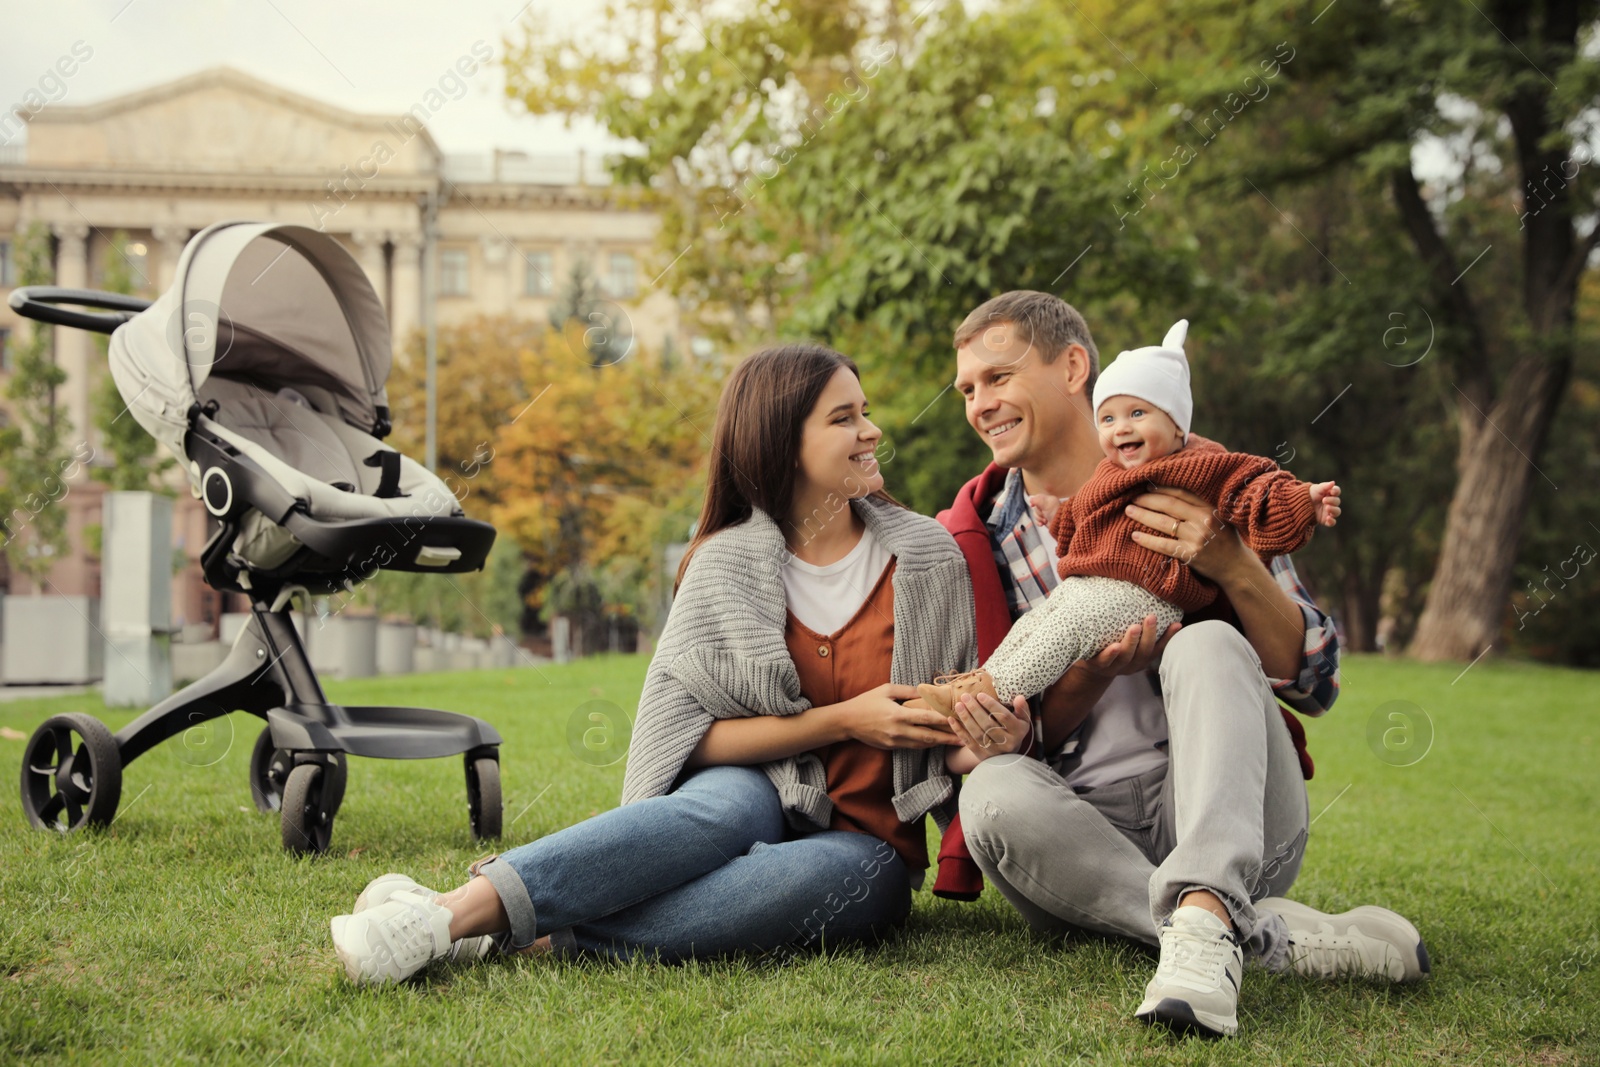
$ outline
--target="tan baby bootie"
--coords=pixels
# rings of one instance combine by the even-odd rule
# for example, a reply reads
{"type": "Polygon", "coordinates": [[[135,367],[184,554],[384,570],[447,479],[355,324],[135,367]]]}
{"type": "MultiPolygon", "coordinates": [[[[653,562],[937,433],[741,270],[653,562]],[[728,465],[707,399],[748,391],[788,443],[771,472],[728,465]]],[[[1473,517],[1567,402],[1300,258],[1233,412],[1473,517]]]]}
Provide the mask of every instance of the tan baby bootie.
{"type": "Polygon", "coordinates": [[[980,669],[938,679],[932,684],[918,684],[919,699],[906,705],[927,707],[947,716],[953,714],[954,705],[962,695],[986,693],[992,697],[999,699],[992,679],[986,670],[980,669]]]}

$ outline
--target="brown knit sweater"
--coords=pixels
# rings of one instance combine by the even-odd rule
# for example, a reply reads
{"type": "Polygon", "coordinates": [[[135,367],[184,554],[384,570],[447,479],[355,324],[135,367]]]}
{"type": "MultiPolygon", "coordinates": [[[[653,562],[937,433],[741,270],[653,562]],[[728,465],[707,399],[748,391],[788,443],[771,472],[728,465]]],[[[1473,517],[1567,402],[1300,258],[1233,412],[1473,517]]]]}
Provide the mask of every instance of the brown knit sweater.
{"type": "Polygon", "coordinates": [[[1220,445],[1191,433],[1183,450],[1130,469],[1104,459],[1078,493],[1060,505],[1049,527],[1057,539],[1060,576],[1102,576],[1133,582],[1188,613],[1214,601],[1218,587],[1192,572],[1187,564],[1135,543],[1129,535],[1136,529],[1149,530],[1126,515],[1125,509],[1133,498],[1158,486],[1182,488],[1215,503],[1217,516],[1237,529],[1244,541],[1264,560],[1296,550],[1310,541],[1315,513],[1307,484],[1266,458],[1226,451],[1220,445]]]}

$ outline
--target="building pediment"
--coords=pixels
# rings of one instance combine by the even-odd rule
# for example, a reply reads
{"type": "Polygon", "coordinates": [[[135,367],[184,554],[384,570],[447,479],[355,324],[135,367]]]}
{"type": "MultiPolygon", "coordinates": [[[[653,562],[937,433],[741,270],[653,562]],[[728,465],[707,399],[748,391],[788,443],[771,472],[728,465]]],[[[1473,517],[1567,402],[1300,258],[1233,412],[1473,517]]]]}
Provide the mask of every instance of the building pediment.
{"type": "Polygon", "coordinates": [[[31,118],[27,152],[29,166],[110,170],[317,173],[370,166],[376,150],[387,176],[436,172],[440,153],[428,133],[407,116],[359,115],[289,91],[230,68],[216,68],[92,105],[52,106],[31,118]]]}

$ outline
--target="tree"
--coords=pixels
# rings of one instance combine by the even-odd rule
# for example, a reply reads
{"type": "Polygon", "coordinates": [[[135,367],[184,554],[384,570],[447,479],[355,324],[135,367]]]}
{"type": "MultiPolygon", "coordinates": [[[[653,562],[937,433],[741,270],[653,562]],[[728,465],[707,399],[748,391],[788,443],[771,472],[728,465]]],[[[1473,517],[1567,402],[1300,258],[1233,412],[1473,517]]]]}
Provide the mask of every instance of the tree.
{"type": "Polygon", "coordinates": [[[1356,169],[1380,176],[1388,187],[1388,211],[1428,278],[1427,304],[1442,326],[1438,354],[1448,369],[1456,434],[1454,485],[1437,563],[1411,651],[1423,659],[1474,659],[1499,639],[1509,606],[1513,567],[1531,495],[1548,477],[1540,471],[1544,444],[1569,384],[1580,339],[1576,316],[1579,285],[1600,239],[1600,187],[1592,172],[1600,62],[1583,43],[1593,40],[1600,5],[1572,0],[1458,6],[1422,3],[1396,5],[1372,1],[1341,4],[1313,31],[1290,10],[1273,3],[1250,6],[1240,22],[1259,21],[1267,34],[1295,33],[1299,54],[1270,107],[1270,156],[1246,156],[1266,189],[1334,171],[1356,169]],[[1425,143],[1455,164],[1455,176],[1429,183],[1418,171],[1416,147],[1425,143]]]}
{"type": "MultiPolygon", "coordinates": [[[[500,538],[485,574],[457,579],[464,594],[484,612],[489,602],[501,605],[489,615],[508,630],[526,601],[533,607],[584,608],[596,633],[608,612],[652,624],[661,595],[658,560],[661,542],[684,539],[698,500],[697,475],[707,442],[718,379],[716,366],[689,362],[665,372],[658,360],[631,342],[623,357],[565,315],[566,330],[509,318],[484,318],[440,330],[439,342],[440,406],[439,473],[470,515],[495,523],[500,538]]],[[[382,611],[402,611],[446,625],[476,625],[475,610],[436,578],[414,583],[386,574],[377,593],[382,611]]],[[[415,448],[424,395],[420,359],[399,363],[389,385],[397,448],[415,448]]],[[[568,307],[607,308],[596,297],[571,290],[568,307]]]]}
{"type": "MultiPolygon", "coordinates": [[[[34,323],[27,332],[27,340],[15,344],[14,370],[7,387],[14,422],[0,428],[0,468],[5,478],[0,494],[5,539],[4,550],[12,570],[28,576],[36,593],[42,593],[50,571],[68,546],[65,508],[60,505],[80,467],[93,456],[86,442],[68,445],[72,424],[54,403],[54,390],[66,382],[66,373],[52,360],[49,327],[34,323]]],[[[20,286],[49,284],[53,280],[48,230],[37,221],[22,232],[16,248],[20,286]]]]}

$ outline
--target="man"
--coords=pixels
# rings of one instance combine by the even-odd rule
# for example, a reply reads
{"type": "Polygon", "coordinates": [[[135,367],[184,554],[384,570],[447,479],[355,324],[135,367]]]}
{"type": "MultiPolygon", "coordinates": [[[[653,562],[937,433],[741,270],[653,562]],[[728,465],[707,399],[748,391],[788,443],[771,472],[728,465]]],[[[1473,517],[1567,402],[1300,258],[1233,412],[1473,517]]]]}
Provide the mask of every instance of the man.
{"type": "MultiPolygon", "coordinates": [[[[1157,635],[1153,617],[1092,659],[1075,664],[1037,703],[1047,761],[1009,755],[980,762],[962,789],[960,807],[966,843],[979,867],[1037,931],[1057,933],[1074,926],[1160,946],[1160,960],[1137,1017],[1216,1037],[1236,1032],[1238,988],[1245,954],[1267,967],[1329,977],[1356,974],[1401,981],[1426,977],[1429,961],[1417,929],[1396,913],[1369,906],[1332,916],[1281,898],[1298,874],[1309,829],[1303,732],[1278,700],[1309,716],[1327,711],[1338,692],[1338,647],[1332,621],[1309,600],[1286,557],[1265,566],[1213,512],[1213,504],[1177,490],[1142,494],[1128,513],[1149,530],[1132,535],[1139,544],[1181,560],[1222,589],[1217,607],[1157,635]]],[[[987,658],[1016,618],[1042,603],[1057,582],[1055,547],[1029,497],[1071,497],[1103,458],[1090,401],[1100,362],[1088,327],[1076,309],[1050,294],[1017,290],[992,299],[971,313],[955,334],[957,379],[969,423],[991,448],[994,462],[940,516],[968,558],[976,601],[980,658],[987,658]]],[[[1002,705],[984,695],[984,710],[997,713],[1002,705]]]]}

